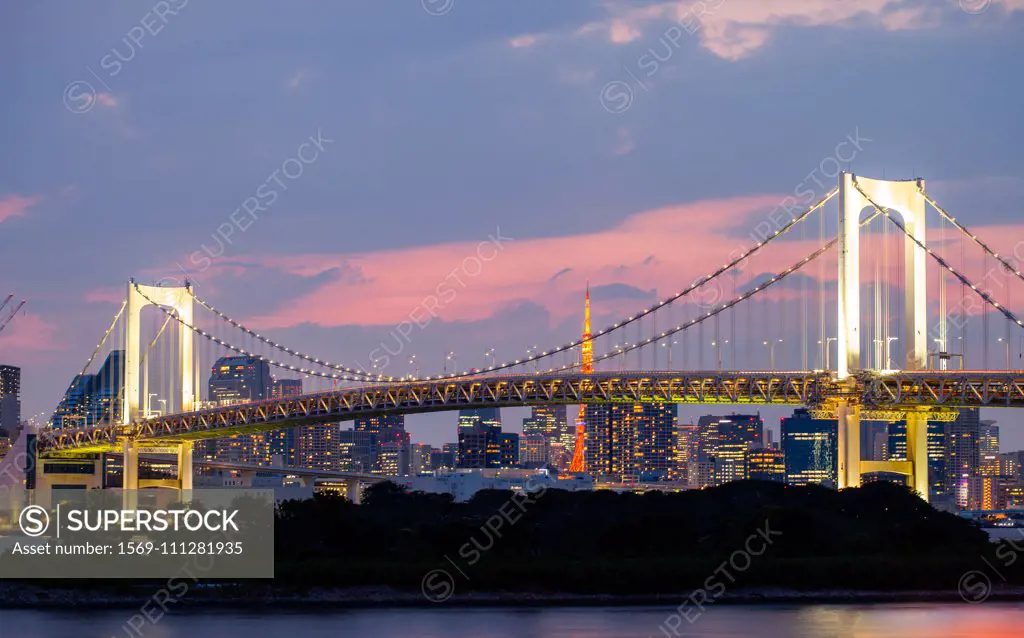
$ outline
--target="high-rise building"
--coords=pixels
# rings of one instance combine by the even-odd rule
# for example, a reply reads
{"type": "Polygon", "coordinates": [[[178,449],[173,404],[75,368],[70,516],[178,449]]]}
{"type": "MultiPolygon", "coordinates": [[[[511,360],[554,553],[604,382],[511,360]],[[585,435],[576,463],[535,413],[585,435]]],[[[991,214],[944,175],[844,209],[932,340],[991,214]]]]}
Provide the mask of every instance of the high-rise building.
{"type": "Polygon", "coordinates": [[[1000,436],[999,426],[993,421],[980,421],[979,430],[979,476],[988,477],[994,477],[999,476],[999,458],[1000,436]]]}
{"type": "Polygon", "coordinates": [[[498,436],[502,433],[501,424],[500,409],[488,407],[459,410],[458,420],[458,452],[455,465],[460,468],[490,468],[501,467],[501,447],[498,436]]]}
{"type": "Polygon", "coordinates": [[[394,441],[385,441],[379,445],[375,473],[387,476],[408,476],[410,472],[410,460],[411,444],[394,441]]]}
{"type": "Polygon", "coordinates": [[[781,433],[780,437],[784,454],[787,483],[795,485],[818,483],[837,484],[838,466],[838,434],[837,421],[813,419],[807,409],[796,409],[793,416],[781,419],[781,433]]]}
{"type": "Polygon", "coordinates": [[[342,454],[342,439],[338,423],[327,425],[305,426],[298,427],[297,444],[296,449],[297,465],[301,467],[325,470],[339,471],[349,469],[343,466],[347,456],[342,454]]]}
{"type": "Polygon", "coordinates": [[[977,409],[961,409],[956,421],[948,424],[946,441],[947,447],[946,453],[948,466],[947,484],[946,493],[954,497],[959,508],[966,508],[969,500],[970,479],[980,476],[980,415],[977,409]]]}
{"type": "Polygon", "coordinates": [[[552,440],[562,440],[563,435],[572,434],[567,422],[567,405],[545,405],[543,406],[534,406],[531,410],[531,415],[523,419],[523,435],[540,434],[552,440]]]}
{"type": "Polygon", "coordinates": [[[698,460],[698,431],[696,425],[688,424],[681,424],[677,426],[677,436],[676,455],[675,462],[676,470],[674,478],[686,482],[688,481],[688,470],[690,462],[698,460]]]}
{"type": "Polygon", "coordinates": [[[430,445],[424,444],[410,444],[409,463],[409,474],[414,476],[424,474],[430,474],[433,470],[433,449],[430,445]]]}
{"type": "Polygon", "coordinates": [[[519,433],[499,433],[497,438],[499,453],[498,467],[503,468],[516,468],[519,464],[519,459],[520,437],[519,433]]]}
{"type": "Polygon", "coordinates": [[[454,443],[445,443],[440,449],[436,448],[432,449],[431,454],[431,466],[433,470],[452,470],[456,468],[456,462],[458,445],[454,443]]]}
{"type": "Polygon", "coordinates": [[[589,404],[585,410],[586,433],[585,464],[587,472],[602,480],[621,481],[651,481],[668,479],[674,471],[676,460],[677,431],[676,426],[676,404],[633,404],[589,404]]]}
{"type": "Polygon", "coordinates": [[[21,370],[16,366],[0,365],[0,437],[14,437],[21,420],[21,404],[20,400],[21,380],[21,370]]]}
{"type": "Polygon", "coordinates": [[[533,406],[530,416],[523,419],[523,435],[541,434],[548,440],[548,451],[544,466],[550,467],[560,470],[568,470],[571,463],[571,456],[575,438],[575,426],[567,421],[567,405],[562,405],[533,406]]]}
{"type": "Polygon", "coordinates": [[[208,384],[210,400],[220,405],[231,405],[270,398],[272,382],[269,363],[265,360],[250,356],[231,356],[218,359],[213,366],[208,384]]]}
{"type": "MultiPolygon", "coordinates": [[[[928,439],[927,444],[928,450],[929,488],[930,497],[940,497],[947,494],[946,487],[948,483],[947,434],[949,423],[930,420],[928,424],[928,439]]],[[[887,424],[887,443],[885,447],[886,457],[874,460],[891,461],[907,461],[906,422],[902,420],[887,424]]],[[[895,482],[902,483],[908,483],[903,477],[895,482]]]]}
{"type": "Polygon", "coordinates": [[[726,416],[705,415],[699,418],[697,426],[699,460],[713,462],[715,470],[715,479],[719,484],[747,478],[747,457],[750,451],[762,447],[764,440],[764,425],[760,415],[748,415],[734,414],[726,416]]]}
{"type": "Polygon", "coordinates": [[[371,433],[374,458],[374,472],[390,476],[389,469],[393,469],[394,463],[388,460],[386,469],[380,460],[380,452],[385,444],[392,443],[402,446],[410,444],[410,435],[405,429],[404,415],[398,414],[378,414],[355,419],[354,430],[371,433]]]}
{"type": "Polygon", "coordinates": [[[547,467],[549,463],[552,440],[541,433],[533,433],[527,434],[525,433],[520,437],[519,466],[528,469],[535,469],[547,467]]]}
{"type": "Polygon", "coordinates": [[[747,458],[748,465],[747,470],[747,478],[751,479],[781,482],[785,482],[786,476],[785,460],[782,450],[774,448],[763,448],[749,451],[747,458]]]}
{"type": "MultiPolygon", "coordinates": [[[[245,403],[270,398],[273,382],[268,361],[252,356],[228,356],[219,358],[212,367],[208,385],[208,396],[211,401],[221,406],[245,403]]],[[[282,456],[285,463],[294,462],[296,442],[294,436],[288,441],[289,435],[285,431],[270,433],[246,434],[203,441],[196,445],[196,457],[225,462],[259,465],[270,465],[276,455],[282,456]]]]}
{"type": "Polygon", "coordinates": [[[339,467],[343,470],[364,473],[371,473],[374,468],[377,455],[375,451],[375,439],[373,434],[367,431],[350,429],[340,430],[338,441],[339,467]]]}
{"type": "Polygon", "coordinates": [[[52,419],[55,428],[89,426],[115,422],[122,416],[122,400],[124,381],[124,350],[115,350],[110,353],[97,373],[76,375],[54,412],[52,419]]]}

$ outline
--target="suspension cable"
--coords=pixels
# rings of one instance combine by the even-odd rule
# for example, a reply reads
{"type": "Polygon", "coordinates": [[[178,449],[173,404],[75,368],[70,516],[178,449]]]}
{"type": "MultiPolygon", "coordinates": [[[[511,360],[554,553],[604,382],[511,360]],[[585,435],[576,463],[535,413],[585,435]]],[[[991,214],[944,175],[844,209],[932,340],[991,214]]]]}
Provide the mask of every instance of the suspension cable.
{"type": "Polygon", "coordinates": [[[980,289],[962,274],[955,269],[944,259],[929,248],[922,242],[907,231],[903,224],[892,217],[889,212],[871,199],[859,185],[855,179],[854,186],[875,209],[886,217],[919,247],[936,260],[944,268],[954,276],[963,284],[970,287],[974,291],[988,304],[1000,312],[1011,321],[1020,327],[1024,327],[1024,320],[1018,319],[1015,314],[1008,310],[984,291],[980,289]]]}
{"type": "MultiPolygon", "coordinates": [[[[310,369],[302,368],[263,357],[227,342],[183,320],[179,316],[154,302],[139,289],[140,295],[167,315],[188,329],[214,343],[242,355],[251,356],[265,361],[270,365],[280,368],[320,377],[327,378],[366,382],[372,379],[360,378],[354,378],[347,375],[329,374],[310,369]]],[[[385,378],[381,376],[376,381],[394,381],[393,377],[385,378]]]]}
{"type": "Polygon", "coordinates": [[[592,341],[623,328],[645,316],[675,302],[714,280],[754,255],[775,239],[784,235],[814,212],[821,208],[837,194],[839,189],[835,187],[821,199],[799,215],[793,218],[783,226],[716,270],[697,280],[690,286],[623,320],[599,330],[592,332],[590,339],[573,341],[544,351],[521,360],[506,361],[500,364],[486,367],[477,372],[450,373],[442,376],[446,378],[455,378],[478,375],[482,372],[492,372],[515,367],[529,362],[551,357],[565,351],[574,349],[586,341],[592,341]]]}
{"type": "Polygon", "coordinates": [[[244,325],[228,316],[197,296],[193,291],[192,295],[196,302],[222,319],[250,336],[278,350],[303,360],[334,370],[340,371],[351,375],[360,376],[371,379],[375,376],[364,371],[356,370],[343,365],[330,363],[292,349],[276,342],[250,329],[244,325]]]}
{"type": "Polygon", "coordinates": [[[119,309],[115,314],[113,319],[104,334],[100,342],[96,347],[92,354],[83,368],[79,376],[85,375],[99,353],[109,336],[112,332],[126,307],[127,303],[127,297],[122,303],[119,309]]]}
{"type": "Polygon", "coordinates": [[[983,241],[973,234],[933,200],[920,186],[919,190],[926,201],[945,219],[952,224],[975,243],[979,246],[990,256],[996,259],[1008,270],[1024,282],[1024,273],[994,251],[983,241]]]}

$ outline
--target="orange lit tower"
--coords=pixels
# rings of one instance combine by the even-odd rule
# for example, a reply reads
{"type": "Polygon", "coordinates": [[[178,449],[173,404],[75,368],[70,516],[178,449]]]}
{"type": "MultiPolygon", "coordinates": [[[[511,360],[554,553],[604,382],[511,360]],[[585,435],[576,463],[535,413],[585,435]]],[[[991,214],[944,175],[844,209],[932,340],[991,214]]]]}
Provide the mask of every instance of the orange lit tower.
{"type": "MultiPolygon", "coordinates": [[[[583,374],[591,374],[593,370],[593,347],[591,331],[591,319],[589,289],[589,282],[586,289],[585,304],[584,327],[581,345],[581,370],[583,374]]],[[[573,457],[570,467],[570,472],[585,472],[584,456],[585,442],[585,405],[580,404],[576,427],[576,434],[573,457]]]]}

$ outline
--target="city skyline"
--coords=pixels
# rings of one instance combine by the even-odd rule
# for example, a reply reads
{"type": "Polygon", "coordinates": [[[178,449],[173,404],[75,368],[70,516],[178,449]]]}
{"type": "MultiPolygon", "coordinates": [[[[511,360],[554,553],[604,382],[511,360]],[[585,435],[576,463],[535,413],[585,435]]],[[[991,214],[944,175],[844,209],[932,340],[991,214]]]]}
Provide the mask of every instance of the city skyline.
{"type": "MultiPolygon", "coordinates": [[[[744,245],[796,192],[822,195],[842,167],[873,176],[926,177],[929,190],[1010,255],[1024,232],[1017,220],[1024,191],[1020,155],[1000,128],[1022,110],[1019,89],[990,78],[1009,77],[1022,51],[1012,26],[1021,20],[1019,1],[995,1],[977,15],[939,3],[871,2],[855,11],[815,1],[802,8],[809,21],[787,10],[771,17],[750,2],[724,2],[692,34],[666,39],[681,18],[666,4],[592,6],[573,2],[529,12],[503,7],[498,25],[479,30],[486,13],[464,2],[440,17],[414,9],[388,15],[389,35],[408,34],[365,67],[338,72],[334,60],[366,51],[376,40],[359,34],[261,54],[260,63],[210,53],[214,33],[287,35],[322,22],[376,24],[377,8],[321,9],[281,16],[256,8],[241,17],[189,4],[140,45],[122,37],[140,19],[135,8],[22,8],[18,20],[49,25],[62,42],[29,79],[0,69],[0,80],[25,87],[0,133],[4,148],[32,148],[32,154],[0,158],[0,267],[18,276],[1,282],[30,302],[0,336],[0,362],[23,368],[22,414],[50,413],[109,318],[127,278],[175,283],[187,277],[233,313],[291,345],[369,369],[371,352],[432,295],[446,301],[389,366],[395,373],[438,371],[454,348],[459,367],[482,366],[491,358],[522,357],[524,345],[570,340],[580,333],[579,303],[587,278],[594,284],[595,324],[613,321],[703,275],[708,264],[744,245]],[[919,113],[897,104],[868,110],[857,100],[835,99],[822,110],[799,99],[799,88],[811,80],[823,95],[897,94],[910,70],[920,83],[916,99],[930,107],[919,113]],[[411,59],[452,62],[482,90],[472,90],[411,59]],[[59,139],[106,158],[107,162],[68,162],[55,155],[59,139]],[[834,64],[853,47],[867,72],[852,79],[834,64]],[[181,70],[200,56],[221,72],[217,83],[181,70]],[[304,145],[300,177],[267,180],[304,145]],[[261,98],[277,108],[235,119],[238,100],[261,98]],[[601,92],[609,83],[630,82],[633,101],[619,113],[617,95],[601,92]],[[98,91],[91,101],[60,89],[84,76],[98,91]],[[45,268],[28,268],[27,246],[50,245],[45,268]],[[243,207],[250,196],[269,208],[252,220],[243,207]],[[553,143],[573,150],[571,171],[558,170],[571,158],[547,152],[553,143]],[[114,255],[95,248],[111,236],[124,248],[114,255]],[[480,250],[480,272],[457,270],[480,250]],[[415,126],[419,114],[435,114],[430,130],[415,126]],[[764,109],[754,110],[741,84],[760,97],[764,109]],[[256,303],[246,291],[256,287],[274,292],[256,303]],[[355,94],[344,90],[350,81],[369,89],[355,94]],[[293,232],[310,227],[349,232],[293,232]],[[653,54],[661,61],[647,82],[653,54]],[[802,135],[775,136],[780,126],[802,135]],[[397,175],[407,187],[388,188],[397,175]],[[406,85],[413,67],[423,74],[406,85]]],[[[410,429],[419,440],[446,442],[448,416],[411,416],[410,429]]],[[[788,251],[778,251],[741,272],[738,287],[784,264],[788,251]]],[[[988,346],[990,367],[1002,367],[1001,318],[994,318],[988,346]]],[[[1004,421],[1009,447],[1024,447],[1024,432],[1004,421]]],[[[778,351],[779,365],[800,363],[800,354],[783,346],[778,351]]],[[[5,39],[15,51],[29,44],[17,29],[5,39]]],[[[783,239],[801,254],[813,237],[783,239]]],[[[736,363],[767,367],[764,351],[736,363]]],[[[710,332],[705,332],[705,367],[713,367],[710,332]]],[[[982,318],[975,315],[970,327],[979,339],[982,318]]],[[[507,416],[513,430],[525,410],[507,416]]],[[[786,416],[768,409],[766,424],[786,416]]],[[[1007,302],[1018,310],[1023,294],[1007,302]]]]}

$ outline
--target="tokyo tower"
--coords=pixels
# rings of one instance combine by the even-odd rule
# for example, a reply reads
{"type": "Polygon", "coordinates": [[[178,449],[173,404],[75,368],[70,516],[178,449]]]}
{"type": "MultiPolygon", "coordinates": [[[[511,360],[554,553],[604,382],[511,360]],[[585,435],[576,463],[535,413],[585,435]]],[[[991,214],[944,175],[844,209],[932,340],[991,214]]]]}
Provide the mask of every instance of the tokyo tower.
{"type": "MultiPolygon", "coordinates": [[[[591,374],[593,370],[593,348],[591,330],[591,319],[589,289],[589,282],[586,287],[584,325],[581,347],[581,370],[583,374],[591,374]]],[[[585,442],[585,406],[581,404],[579,410],[576,427],[576,433],[573,457],[569,472],[585,472],[584,456],[585,442]]],[[[584,388],[581,383],[581,390],[584,388]]]]}

